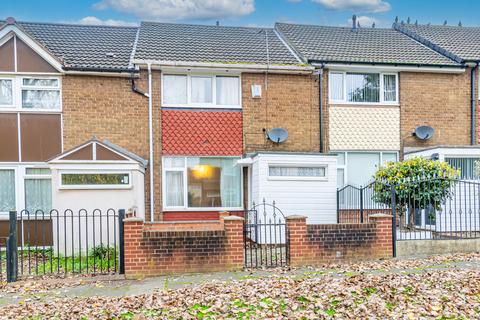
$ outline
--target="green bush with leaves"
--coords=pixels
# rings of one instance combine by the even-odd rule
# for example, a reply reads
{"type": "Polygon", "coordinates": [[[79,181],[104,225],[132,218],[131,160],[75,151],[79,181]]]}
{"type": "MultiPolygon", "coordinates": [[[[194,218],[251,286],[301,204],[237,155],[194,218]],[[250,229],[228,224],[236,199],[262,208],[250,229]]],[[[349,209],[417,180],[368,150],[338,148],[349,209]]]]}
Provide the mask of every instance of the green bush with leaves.
{"type": "Polygon", "coordinates": [[[420,157],[416,157],[400,162],[390,162],[380,168],[374,175],[374,194],[373,198],[375,202],[390,206],[392,201],[392,188],[395,188],[396,197],[395,198],[396,208],[399,213],[405,213],[408,208],[409,218],[408,228],[412,228],[414,221],[414,213],[415,209],[424,209],[431,207],[439,210],[446,199],[452,195],[452,187],[455,183],[455,179],[459,176],[459,170],[453,169],[447,162],[428,160],[420,157]]]}

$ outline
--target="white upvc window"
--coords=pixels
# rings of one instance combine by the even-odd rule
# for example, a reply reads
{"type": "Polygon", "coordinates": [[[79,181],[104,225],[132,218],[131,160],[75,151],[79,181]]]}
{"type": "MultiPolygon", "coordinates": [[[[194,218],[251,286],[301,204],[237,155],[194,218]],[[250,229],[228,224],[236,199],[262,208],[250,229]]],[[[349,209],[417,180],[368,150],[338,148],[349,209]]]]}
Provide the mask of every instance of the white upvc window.
{"type": "Polygon", "coordinates": [[[6,111],[10,110],[17,111],[42,112],[60,112],[62,108],[61,89],[61,77],[56,77],[31,75],[33,76],[4,76],[0,75],[0,111],[6,111]]]}
{"type": "Polygon", "coordinates": [[[292,164],[276,164],[270,163],[268,167],[268,179],[271,180],[327,180],[327,166],[323,165],[314,165],[304,164],[300,165],[292,164]]]}
{"type": "Polygon", "coordinates": [[[239,157],[195,157],[164,157],[162,166],[163,170],[162,188],[163,192],[163,206],[165,210],[195,210],[199,211],[206,210],[242,210],[243,195],[241,167],[234,166],[239,157]]]}
{"type": "Polygon", "coordinates": [[[389,162],[394,162],[398,161],[398,152],[394,151],[358,151],[338,152],[336,151],[331,153],[337,156],[337,187],[341,188],[348,184],[356,187],[365,186],[372,181],[373,176],[378,169],[380,165],[384,165],[389,162]]]}
{"type": "Polygon", "coordinates": [[[358,104],[362,105],[383,104],[390,104],[394,105],[398,104],[398,73],[392,73],[358,72],[330,71],[329,76],[329,103],[336,104],[358,104]]]}
{"type": "Polygon", "coordinates": [[[71,172],[61,172],[60,177],[60,184],[59,182],[60,189],[129,189],[132,187],[131,180],[131,174],[127,172],[107,171],[87,171],[77,172],[73,171],[71,172]]]}
{"type": "Polygon", "coordinates": [[[189,107],[212,108],[241,108],[241,87],[240,76],[230,75],[191,74],[173,74],[167,73],[162,75],[162,106],[167,107],[189,107]]]}

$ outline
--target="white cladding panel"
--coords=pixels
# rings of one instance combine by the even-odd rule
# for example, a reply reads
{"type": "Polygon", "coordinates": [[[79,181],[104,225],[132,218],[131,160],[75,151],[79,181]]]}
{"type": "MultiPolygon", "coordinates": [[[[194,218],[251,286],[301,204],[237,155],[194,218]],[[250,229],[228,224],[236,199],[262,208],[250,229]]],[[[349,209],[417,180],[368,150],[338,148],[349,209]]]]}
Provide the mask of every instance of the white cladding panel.
{"type": "Polygon", "coordinates": [[[336,223],[336,192],[337,186],[336,157],[321,155],[289,154],[260,154],[253,158],[252,171],[252,196],[254,203],[260,203],[264,200],[271,204],[274,200],[276,205],[286,216],[291,215],[300,215],[307,216],[307,223],[311,224],[330,223],[336,223]],[[273,164],[277,165],[306,166],[326,166],[326,177],[323,179],[293,178],[283,179],[273,179],[269,178],[269,165],[273,164]]]}

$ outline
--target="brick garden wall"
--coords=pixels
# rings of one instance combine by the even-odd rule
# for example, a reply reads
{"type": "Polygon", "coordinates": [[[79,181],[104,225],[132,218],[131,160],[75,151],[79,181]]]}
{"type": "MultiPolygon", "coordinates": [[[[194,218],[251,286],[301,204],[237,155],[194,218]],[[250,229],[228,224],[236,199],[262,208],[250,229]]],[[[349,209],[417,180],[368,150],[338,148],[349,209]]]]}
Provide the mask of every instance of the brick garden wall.
{"type": "Polygon", "coordinates": [[[369,216],[372,222],[361,224],[341,224],[319,225],[306,225],[306,217],[298,216],[293,216],[287,217],[287,235],[289,242],[290,266],[318,265],[335,261],[362,260],[386,258],[390,258],[393,254],[392,235],[392,220],[391,216],[383,214],[374,214],[369,216]]]}
{"type": "Polygon", "coordinates": [[[144,224],[143,219],[131,218],[125,220],[125,274],[128,278],[190,272],[204,272],[234,270],[240,270],[243,266],[243,218],[235,216],[222,216],[219,222],[192,223],[172,223],[144,224]]]}

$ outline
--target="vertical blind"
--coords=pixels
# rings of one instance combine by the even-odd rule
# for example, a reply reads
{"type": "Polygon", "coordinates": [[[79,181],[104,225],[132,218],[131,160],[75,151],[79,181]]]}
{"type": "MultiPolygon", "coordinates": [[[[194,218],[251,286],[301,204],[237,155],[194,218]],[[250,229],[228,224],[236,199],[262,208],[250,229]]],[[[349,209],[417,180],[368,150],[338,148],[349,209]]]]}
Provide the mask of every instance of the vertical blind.
{"type": "Polygon", "coordinates": [[[463,179],[478,179],[480,176],[480,158],[445,158],[445,162],[446,162],[452,167],[460,170],[460,177],[463,179]]]}

